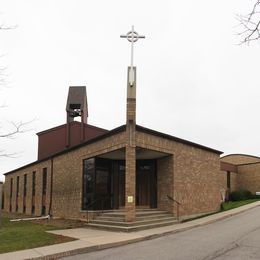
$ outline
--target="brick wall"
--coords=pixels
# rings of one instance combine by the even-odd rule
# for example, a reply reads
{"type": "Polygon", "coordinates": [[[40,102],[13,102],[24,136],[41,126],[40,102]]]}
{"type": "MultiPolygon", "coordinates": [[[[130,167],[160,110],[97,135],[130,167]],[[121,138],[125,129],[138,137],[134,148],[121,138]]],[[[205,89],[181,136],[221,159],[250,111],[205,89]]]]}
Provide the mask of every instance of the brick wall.
{"type": "MultiPolygon", "coordinates": [[[[190,215],[200,213],[215,211],[219,209],[220,203],[220,189],[225,188],[225,183],[223,175],[220,171],[219,155],[213,152],[194,147],[190,145],[142,132],[136,131],[136,146],[142,148],[148,149],[165,153],[170,156],[157,160],[158,196],[158,208],[174,211],[176,215],[176,207],[170,202],[165,201],[167,194],[173,197],[181,203],[180,211],[181,215],[190,215]]],[[[47,160],[43,162],[30,165],[27,167],[16,171],[6,176],[5,200],[5,209],[7,212],[9,208],[10,188],[10,179],[13,178],[13,188],[12,211],[15,212],[16,177],[20,175],[20,188],[18,212],[22,213],[23,205],[23,175],[27,173],[27,188],[26,213],[31,214],[32,171],[36,171],[36,186],[35,215],[41,215],[42,199],[42,172],[44,167],[47,167],[48,172],[47,193],[46,202],[47,213],[50,203],[50,188],[52,164],[53,166],[53,188],[52,211],[53,216],[71,218],[82,218],[86,217],[86,212],[81,211],[82,199],[82,186],[83,160],[90,158],[122,148],[126,147],[126,132],[122,131],[113,135],[100,140],[62,154],[53,158],[53,165],[51,160],[47,160]]]]}
{"type": "MultiPolygon", "coordinates": [[[[219,155],[213,152],[198,148],[182,143],[145,133],[136,131],[136,146],[166,153],[167,153],[173,156],[173,167],[174,179],[173,192],[174,198],[182,204],[180,208],[180,215],[189,215],[201,213],[211,212],[219,210],[221,201],[220,190],[225,187],[224,179],[220,172],[220,166],[219,155]]],[[[163,198],[165,196],[160,194],[160,192],[166,192],[162,189],[158,189],[159,197],[163,198]]],[[[158,171],[157,178],[161,178],[158,171]]],[[[176,206],[174,211],[176,215],[176,206]]]]}
{"type": "Polygon", "coordinates": [[[53,177],[53,204],[52,202],[53,215],[58,217],[75,218],[85,218],[87,214],[83,211],[81,211],[82,203],[82,190],[83,160],[86,159],[115,150],[119,149],[125,146],[125,132],[122,132],[106,138],[99,141],[80,148],[54,158],[53,168],[54,172],[53,177]]]}
{"type": "Polygon", "coordinates": [[[238,185],[237,183],[238,188],[242,189],[246,189],[250,191],[254,194],[260,191],[260,163],[254,163],[256,164],[242,165],[238,166],[238,174],[237,179],[238,185]]]}
{"type": "Polygon", "coordinates": [[[173,191],[173,187],[174,183],[173,178],[173,169],[174,167],[173,156],[166,156],[168,157],[161,158],[157,160],[157,205],[158,209],[165,210],[166,210],[173,213],[174,203],[167,198],[167,194],[168,195],[172,197],[174,196],[173,191]]]}
{"type": "Polygon", "coordinates": [[[12,206],[11,212],[23,213],[24,199],[24,175],[27,174],[27,193],[25,198],[26,205],[26,209],[25,214],[30,215],[32,214],[32,177],[34,170],[36,173],[36,183],[35,187],[36,191],[35,198],[35,215],[40,216],[42,212],[42,198],[43,200],[42,192],[43,168],[47,168],[47,183],[46,206],[46,210],[47,214],[50,203],[50,198],[51,168],[51,160],[46,160],[46,161],[33,165],[17,171],[11,174],[6,176],[5,181],[5,186],[4,195],[5,199],[4,206],[5,204],[4,210],[9,213],[10,206],[10,202],[12,206]],[[18,209],[16,212],[16,205],[17,183],[17,176],[19,176],[19,191],[17,199],[18,203],[18,209]],[[12,199],[10,199],[10,193],[11,179],[13,179],[13,186],[12,199]]]}

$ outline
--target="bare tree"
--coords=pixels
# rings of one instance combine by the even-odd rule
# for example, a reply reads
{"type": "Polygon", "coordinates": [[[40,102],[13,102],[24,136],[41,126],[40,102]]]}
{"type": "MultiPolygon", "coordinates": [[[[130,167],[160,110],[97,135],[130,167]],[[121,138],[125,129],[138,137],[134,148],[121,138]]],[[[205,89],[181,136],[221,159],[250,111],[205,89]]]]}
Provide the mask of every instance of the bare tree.
{"type": "MultiPolygon", "coordinates": [[[[21,121],[19,122],[11,122],[9,123],[11,127],[8,127],[8,131],[6,128],[7,128],[6,124],[1,123],[0,121],[0,140],[3,139],[12,139],[16,137],[19,134],[29,131],[28,126],[33,120],[32,121],[26,122],[21,121]]],[[[6,68],[4,67],[0,67],[0,88],[3,88],[6,84],[6,72],[5,74],[6,68]]],[[[9,153],[4,150],[0,150],[0,157],[12,157],[16,155],[18,154],[16,153],[9,153]]],[[[0,30],[8,30],[16,28],[14,27],[9,27],[2,25],[0,25],[0,30]]],[[[0,105],[0,109],[2,109],[7,106],[5,105],[0,105]]]]}
{"type": "Polygon", "coordinates": [[[252,41],[254,41],[260,39],[260,0],[256,0],[256,1],[251,10],[249,14],[245,15],[238,15],[237,18],[240,24],[241,30],[238,34],[241,38],[240,44],[248,44],[252,41]]]}

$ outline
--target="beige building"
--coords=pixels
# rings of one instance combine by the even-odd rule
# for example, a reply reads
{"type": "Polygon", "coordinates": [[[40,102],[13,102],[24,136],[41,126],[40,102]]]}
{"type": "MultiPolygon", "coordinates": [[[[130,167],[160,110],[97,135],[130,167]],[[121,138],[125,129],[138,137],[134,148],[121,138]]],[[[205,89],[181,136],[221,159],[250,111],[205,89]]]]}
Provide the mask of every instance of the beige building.
{"type": "Polygon", "coordinates": [[[127,83],[127,107],[126,124],[110,131],[89,125],[87,121],[88,115],[86,91],[86,87],[70,87],[68,97],[66,109],[67,113],[67,123],[63,125],[38,133],[39,143],[37,161],[13,171],[6,173],[4,210],[8,212],[15,212],[30,215],[50,215],[56,217],[84,219],[101,210],[121,210],[125,222],[134,222],[139,209],[154,209],[166,211],[174,215],[186,216],[219,211],[221,200],[221,190],[226,189],[226,174],[220,171],[220,151],[195,143],[149,129],[136,124],[136,96],[136,79],[127,83]],[[81,123],[73,120],[77,117],[81,117],[81,123]]]}
{"type": "MultiPolygon", "coordinates": [[[[223,193],[241,188],[247,189],[253,192],[260,191],[260,158],[256,157],[240,155],[231,155],[220,158],[221,152],[208,147],[149,129],[136,124],[136,69],[134,66],[134,79],[128,80],[127,87],[127,105],[126,124],[109,131],[87,124],[88,112],[86,87],[70,87],[66,106],[67,118],[66,124],[38,133],[38,160],[22,167],[9,172],[5,174],[4,203],[4,211],[9,212],[14,212],[37,216],[44,215],[67,218],[84,219],[95,218],[98,212],[117,212],[125,223],[134,223],[138,217],[142,216],[148,219],[148,213],[155,212],[159,214],[163,211],[175,217],[191,216],[204,213],[217,212],[220,208],[223,193]],[[81,122],[73,120],[80,116],[81,122]],[[140,215],[140,210],[146,212],[140,215]]],[[[128,76],[132,70],[128,67],[128,76]]]]}
{"type": "Polygon", "coordinates": [[[260,192],[260,158],[255,156],[248,155],[242,154],[230,154],[232,155],[223,156],[221,159],[221,168],[222,172],[226,173],[227,177],[227,188],[233,191],[241,189],[249,190],[252,194],[256,194],[256,192],[260,192]]]}

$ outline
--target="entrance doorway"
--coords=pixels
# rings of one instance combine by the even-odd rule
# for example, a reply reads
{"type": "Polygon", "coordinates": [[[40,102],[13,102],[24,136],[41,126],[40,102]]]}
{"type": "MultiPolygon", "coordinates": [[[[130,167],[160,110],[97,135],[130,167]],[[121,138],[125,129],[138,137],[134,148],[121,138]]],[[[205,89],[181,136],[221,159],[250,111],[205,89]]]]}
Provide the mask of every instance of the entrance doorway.
{"type": "MultiPolygon", "coordinates": [[[[90,159],[84,160],[83,171],[83,196],[82,207],[83,209],[102,210],[125,208],[125,160],[113,160],[95,157],[90,159]]],[[[157,185],[156,164],[156,160],[136,160],[136,206],[142,208],[157,208],[157,185]]]]}
{"type": "Polygon", "coordinates": [[[136,206],[142,208],[156,208],[157,206],[157,188],[156,167],[156,161],[154,160],[137,160],[136,169],[136,206]]]}

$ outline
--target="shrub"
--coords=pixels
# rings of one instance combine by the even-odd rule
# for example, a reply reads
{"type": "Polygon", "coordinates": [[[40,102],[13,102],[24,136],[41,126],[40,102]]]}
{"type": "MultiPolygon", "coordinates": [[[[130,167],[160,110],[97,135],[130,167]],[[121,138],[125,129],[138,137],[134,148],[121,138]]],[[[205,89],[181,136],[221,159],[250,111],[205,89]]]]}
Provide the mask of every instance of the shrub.
{"type": "Polygon", "coordinates": [[[230,193],[230,200],[233,201],[237,201],[251,199],[253,196],[251,192],[247,190],[240,189],[240,190],[235,191],[230,193]]]}

